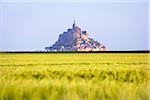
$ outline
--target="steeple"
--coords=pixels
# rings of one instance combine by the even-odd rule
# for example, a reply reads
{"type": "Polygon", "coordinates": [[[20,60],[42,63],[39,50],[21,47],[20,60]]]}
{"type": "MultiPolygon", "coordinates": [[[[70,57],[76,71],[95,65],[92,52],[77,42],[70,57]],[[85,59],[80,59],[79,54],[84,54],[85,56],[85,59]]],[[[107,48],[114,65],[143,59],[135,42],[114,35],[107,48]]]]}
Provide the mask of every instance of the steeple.
{"type": "Polygon", "coordinates": [[[73,29],[75,26],[75,18],[73,16],[74,21],[73,24],[73,29]]]}

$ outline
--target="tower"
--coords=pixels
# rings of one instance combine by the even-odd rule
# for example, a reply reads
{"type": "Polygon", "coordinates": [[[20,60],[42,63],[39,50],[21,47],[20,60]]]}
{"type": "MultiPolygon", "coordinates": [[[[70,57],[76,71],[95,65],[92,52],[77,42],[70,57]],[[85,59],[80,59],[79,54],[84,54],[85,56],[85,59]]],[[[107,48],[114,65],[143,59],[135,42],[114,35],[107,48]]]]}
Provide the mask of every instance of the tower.
{"type": "Polygon", "coordinates": [[[73,18],[74,20],[73,25],[73,29],[75,26],[75,18],[73,18]]]}

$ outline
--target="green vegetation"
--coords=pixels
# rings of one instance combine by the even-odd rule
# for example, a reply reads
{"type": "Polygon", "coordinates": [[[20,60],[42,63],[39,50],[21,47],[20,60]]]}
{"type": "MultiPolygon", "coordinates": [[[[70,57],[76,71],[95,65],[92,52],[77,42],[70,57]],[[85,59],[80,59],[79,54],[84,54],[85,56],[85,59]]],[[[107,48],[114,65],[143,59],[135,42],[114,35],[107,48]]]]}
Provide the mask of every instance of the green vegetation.
{"type": "Polygon", "coordinates": [[[1,53],[0,56],[0,100],[22,100],[20,99],[29,100],[149,100],[150,92],[149,93],[150,85],[149,86],[150,81],[149,73],[150,67],[150,63],[148,60],[149,54],[96,54],[91,53],[81,54],[77,53],[53,54],[13,54],[1,53]]]}

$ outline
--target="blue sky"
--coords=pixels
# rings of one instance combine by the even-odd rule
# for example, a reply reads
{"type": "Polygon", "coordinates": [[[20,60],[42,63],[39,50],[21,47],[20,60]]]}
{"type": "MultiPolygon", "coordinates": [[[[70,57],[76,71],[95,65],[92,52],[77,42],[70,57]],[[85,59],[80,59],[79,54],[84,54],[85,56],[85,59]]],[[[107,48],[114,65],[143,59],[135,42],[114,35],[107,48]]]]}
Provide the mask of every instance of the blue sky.
{"type": "Polygon", "coordinates": [[[86,30],[89,32],[89,36],[103,44],[110,50],[148,50],[148,1],[144,0],[118,0],[92,1],[88,0],[84,1],[57,1],[43,0],[45,1],[37,0],[19,0],[1,0],[0,3],[0,51],[33,50],[44,50],[45,46],[50,46],[55,43],[58,38],[59,34],[61,34],[68,29],[72,27],[73,19],[73,15],[76,21],[76,25],[80,27],[82,30],[86,30]]]}

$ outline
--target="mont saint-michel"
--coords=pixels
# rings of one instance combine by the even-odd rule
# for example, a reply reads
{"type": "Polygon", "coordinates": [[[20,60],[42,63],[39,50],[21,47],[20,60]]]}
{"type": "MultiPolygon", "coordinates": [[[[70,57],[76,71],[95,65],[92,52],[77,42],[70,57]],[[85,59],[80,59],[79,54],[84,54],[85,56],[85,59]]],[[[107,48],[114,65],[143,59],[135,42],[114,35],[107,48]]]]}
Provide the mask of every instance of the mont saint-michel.
{"type": "Polygon", "coordinates": [[[56,51],[106,51],[106,47],[102,44],[97,41],[95,41],[92,37],[91,39],[88,35],[90,34],[86,31],[82,31],[80,27],[76,26],[75,21],[75,19],[72,26],[72,28],[70,28],[65,32],[64,32],[61,34],[60,34],[58,39],[53,45],[49,47],[45,47],[46,50],[49,51],[53,51],[51,52],[56,51]]]}

